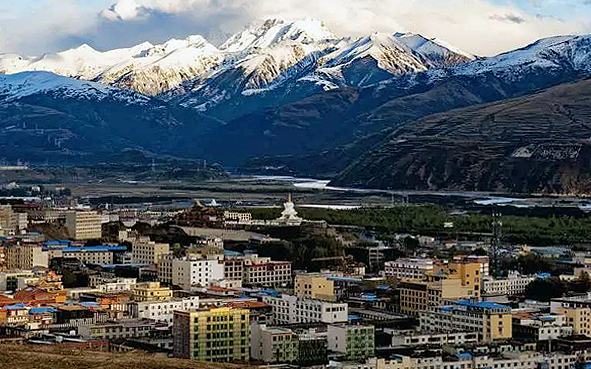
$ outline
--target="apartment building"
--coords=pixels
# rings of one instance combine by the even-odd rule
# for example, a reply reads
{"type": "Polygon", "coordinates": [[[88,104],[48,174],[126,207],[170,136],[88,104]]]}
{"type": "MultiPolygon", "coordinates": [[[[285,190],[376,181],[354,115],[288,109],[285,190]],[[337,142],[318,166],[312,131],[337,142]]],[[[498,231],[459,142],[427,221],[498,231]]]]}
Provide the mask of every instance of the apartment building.
{"type": "Polygon", "coordinates": [[[512,315],[512,333],[514,338],[529,340],[535,342],[558,339],[560,337],[569,336],[573,334],[573,327],[567,324],[567,320],[565,315],[551,314],[546,314],[527,312],[514,311],[512,315]]]}
{"type": "Polygon", "coordinates": [[[252,222],[252,214],[250,213],[245,213],[235,212],[225,211],[224,214],[224,219],[225,221],[236,222],[243,224],[247,224],[252,222]]]}
{"type": "Polygon", "coordinates": [[[540,352],[528,351],[521,352],[507,353],[500,355],[480,355],[460,354],[453,356],[448,355],[445,360],[441,356],[425,355],[414,355],[410,356],[402,355],[396,355],[388,359],[378,358],[372,358],[367,361],[364,368],[379,369],[473,369],[484,368],[507,369],[537,369],[541,368],[554,369],[568,369],[574,367],[576,362],[585,362],[588,352],[576,353],[555,353],[545,354],[540,352]]]}
{"type": "Polygon", "coordinates": [[[523,294],[529,284],[535,280],[535,276],[521,276],[517,274],[513,274],[505,278],[496,279],[491,277],[487,277],[483,279],[483,284],[482,291],[483,295],[492,296],[502,296],[506,295],[510,296],[523,294]]]}
{"type": "Polygon", "coordinates": [[[197,259],[189,257],[184,259],[172,259],[172,284],[183,288],[189,290],[193,287],[208,287],[211,282],[224,279],[225,265],[219,258],[205,259],[197,259]]]}
{"type": "Polygon", "coordinates": [[[170,288],[161,286],[159,282],[146,282],[137,284],[133,290],[133,300],[138,302],[151,301],[157,301],[170,300],[172,297],[172,291],[170,288]]]}
{"type": "Polygon", "coordinates": [[[399,285],[400,299],[400,312],[417,317],[423,312],[427,312],[442,305],[444,299],[472,298],[474,292],[472,288],[463,286],[461,279],[444,279],[442,280],[433,282],[415,281],[409,281],[403,282],[399,285]]]}
{"type": "Polygon", "coordinates": [[[441,306],[439,310],[421,314],[420,319],[420,329],[427,331],[450,332],[459,331],[466,331],[479,332],[483,341],[488,342],[500,340],[506,340],[512,338],[512,321],[511,308],[507,306],[485,301],[467,300],[460,300],[449,305],[441,306]]]}
{"type": "Polygon", "coordinates": [[[224,279],[233,280],[238,280],[242,281],[244,278],[244,258],[226,258],[224,261],[224,279]]]}
{"type": "Polygon", "coordinates": [[[130,316],[137,319],[148,319],[170,324],[173,324],[174,311],[179,310],[190,310],[199,308],[199,296],[192,296],[190,297],[177,299],[173,299],[166,301],[156,301],[130,302],[127,307],[130,316]]]}
{"type": "Polygon", "coordinates": [[[437,346],[448,345],[453,346],[458,345],[475,344],[480,342],[479,335],[477,332],[456,332],[438,333],[434,332],[430,333],[426,332],[408,331],[399,331],[387,328],[383,331],[392,337],[391,346],[393,347],[406,346],[419,346],[432,345],[437,346]]]}
{"type": "Polygon", "coordinates": [[[169,244],[163,243],[157,243],[149,240],[149,238],[140,238],[132,241],[132,263],[137,264],[158,264],[161,255],[169,254],[169,244]]]}
{"type": "Polygon", "coordinates": [[[14,233],[27,228],[28,224],[28,217],[27,213],[19,213],[14,211],[11,205],[0,205],[0,230],[5,231],[4,233],[7,234],[14,233]]]}
{"type": "Polygon", "coordinates": [[[157,266],[158,280],[159,281],[168,285],[172,285],[172,280],[173,272],[172,274],[173,267],[172,265],[175,258],[172,252],[159,255],[157,266]]]}
{"type": "Polygon", "coordinates": [[[124,338],[127,339],[137,339],[148,338],[152,336],[155,328],[159,327],[158,323],[147,321],[127,321],[129,322],[99,324],[95,325],[82,325],[78,327],[78,332],[82,338],[96,340],[101,339],[112,340],[124,338]]]}
{"type": "Polygon", "coordinates": [[[81,240],[102,239],[102,217],[97,211],[71,211],[66,214],[66,225],[70,238],[77,240],[81,240]]]}
{"type": "Polygon", "coordinates": [[[97,264],[108,265],[114,263],[114,252],[124,252],[128,249],[124,246],[92,246],[74,247],[70,246],[61,249],[62,258],[73,258],[78,260],[82,263],[89,264],[97,264]]]}
{"type": "Polygon", "coordinates": [[[42,246],[37,244],[24,244],[22,245],[9,245],[5,247],[5,268],[9,270],[29,270],[36,266],[47,267],[49,263],[47,251],[43,251],[42,246]]]}
{"type": "Polygon", "coordinates": [[[348,322],[348,305],[345,303],[335,303],[318,300],[308,299],[298,297],[284,294],[280,297],[270,296],[264,296],[263,301],[272,307],[273,315],[273,324],[280,325],[284,324],[307,323],[319,322],[329,324],[348,322]]]}
{"type": "Polygon", "coordinates": [[[272,364],[293,363],[297,361],[299,356],[299,340],[297,335],[289,328],[277,327],[270,327],[256,323],[251,325],[251,337],[250,354],[252,359],[272,364]]]}
{"type": "Polygon", "coordinates": [[[401,280],[424,280],[427,275],[433,274],[434,268],[433,260],[428,258],[401,258],[394,261],[385,262],[385,276],[389,278],[395,278],[401,280]]]}
{"type": "Polygon", "coordinates": [[[448,278],[455,279],[460,279],[463,286],[472,289],[470,295],[478,298],[481,296],[482,286],[483,270],[485,269],[481,261],[476,260],[472,258],[455,258],[451,263],[450,261],[448,268],[449,274],[448,278]]]}
{"type": "Polygon", "coordinates": [[[35,278],[35,274],[29,270],[20,270],[18,271],[14,271],[0,272],[0,291],[15,291],[19,286],[19,281],[24,279],[35,278]]]}
{"type": "Polygon", "coordinates": [[[571,326],[573,330],[573,334],[591,336],[591,308],[582,308],[566,307],[564,308],[559,308],[555,311],[560,314],[564,314],[567,325],[571,326]]]}
{"type": "Polygon", "coordinates": [[[357,361],[366,359],[374,356],[375,350],[375,330],[373,326],[369,325],[354,325],[346,324],[342,325],[328,325],[328,350],[342,354],[342,358],[347,361],[357,361]]]}
{"type": "Polygon", "coordinates": [[[234,361],[249,362],[250,353],[250,324],[249,310],[228,308],[174,311],[173,326],[174,357],[211,362],[230,362],[234,361]]]}
{"type": "Polygon", "coordinates": [[[324,300],[325,301],[337,301],[337,292],[335,288],[335,281],[325,275],[314,273],[307,273],[305,274],[300,274],[296,275],[294,285],[295,295],[301,298],[324,300]]]}
{"type": "Polygon", "coordinates": [[[285,261],[273,261],[269,258],[257,258],[249,258],[245,259],[243,284],[250,286],[256,286],[273,287],[289,285],[292,281],[292,277],[291,262],[285,261]]]}

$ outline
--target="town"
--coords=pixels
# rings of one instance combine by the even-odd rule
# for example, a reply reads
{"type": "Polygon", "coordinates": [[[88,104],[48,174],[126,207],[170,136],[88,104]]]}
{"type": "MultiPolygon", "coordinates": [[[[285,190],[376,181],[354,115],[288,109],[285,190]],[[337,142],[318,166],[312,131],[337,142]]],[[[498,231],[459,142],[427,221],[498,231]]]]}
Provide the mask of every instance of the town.
{"type": "Polygon", "coordinates": [[[174,358],[198,362],[228,363],[248,367],[370,369],[475,369],[479,368],[560,369],[583,368],[591,361],[591,253],[584,249],[502,244],[498,234],[502,221],[493,217],[492,236],[483,241],[458,241],[417,234],[380,240],[375,234],[321,220],[308,220],[299,214],[289,193],[278,216],[258,220],[248,209],[230,208],[198,201],[186,209],[141,209],[130,206],[94,207],[77,203],[66,188],[41,189],[33,186],[24,192],[46,192],[36,198],[5,198],[0,215],[0,344],[63,348],[93,352],[144,353],[165,359],[174,358]],[[278,250],[304,233],[347,249],[346,255],[311,252],[297,261],[278,250]]]}

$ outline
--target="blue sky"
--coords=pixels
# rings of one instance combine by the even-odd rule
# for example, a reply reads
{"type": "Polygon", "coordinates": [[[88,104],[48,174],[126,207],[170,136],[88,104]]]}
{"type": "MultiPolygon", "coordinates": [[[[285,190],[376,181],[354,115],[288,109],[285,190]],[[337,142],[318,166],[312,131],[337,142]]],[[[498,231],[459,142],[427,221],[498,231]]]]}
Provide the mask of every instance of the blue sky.
{"type": "Polygon", "coordinates": [[[216,45],[254,20],[272,17],[295,18],[310,16],[323,20],[336,34],[359,36],[376,31],[390,32],[405,31],[420,33],[428,37],[437,37],[475,54],[489,55],[522,46],[539,38],[562,34],[576,34],[591,33],[591,0],[1,0],[0,5],[0,53],[13,52],[30,55],[35,55],[62,50],[86,43],[100,50],[133,45],[145,41],[158,43],[174,37],[179,38],[199,33],[216,45]]]}

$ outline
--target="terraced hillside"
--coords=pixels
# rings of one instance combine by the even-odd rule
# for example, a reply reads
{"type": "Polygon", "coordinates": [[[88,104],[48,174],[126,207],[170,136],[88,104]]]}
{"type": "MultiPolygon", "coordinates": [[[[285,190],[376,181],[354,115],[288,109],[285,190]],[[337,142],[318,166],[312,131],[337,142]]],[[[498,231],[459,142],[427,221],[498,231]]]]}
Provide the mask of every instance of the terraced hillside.
{"type": "Polygon", "coordinates": [[[560,85],[532,95],[492,104],[461,109],[430,116],[411,123],[395,131],[385,140],[352,164],[333,180],[332,185],[377,188],[491,190],[514,192],[533,192],[586,194],[591,193],[591,79],[560,85]]]}

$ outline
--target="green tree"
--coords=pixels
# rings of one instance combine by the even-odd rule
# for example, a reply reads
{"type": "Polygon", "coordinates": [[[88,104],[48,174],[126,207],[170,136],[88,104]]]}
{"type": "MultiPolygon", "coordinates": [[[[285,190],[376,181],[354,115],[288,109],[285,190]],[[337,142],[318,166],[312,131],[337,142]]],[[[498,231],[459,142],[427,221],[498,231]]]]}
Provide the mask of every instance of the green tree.
{"type": "Polygon", "coordinates": [[[566,289],[563,283],[560,279],[556,278],[550,278],[546,279],[537,279],[530,283],[526,288],[525,295],[527,298],[546,302],[554,298],[562,297],[565,293],[566,289]]]}

